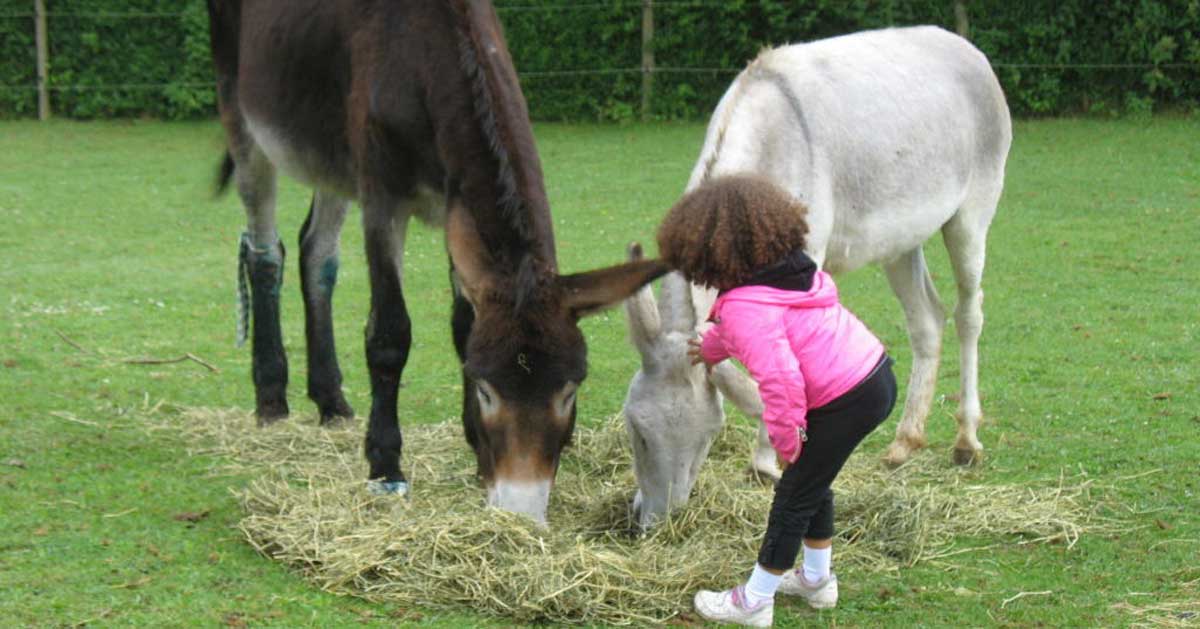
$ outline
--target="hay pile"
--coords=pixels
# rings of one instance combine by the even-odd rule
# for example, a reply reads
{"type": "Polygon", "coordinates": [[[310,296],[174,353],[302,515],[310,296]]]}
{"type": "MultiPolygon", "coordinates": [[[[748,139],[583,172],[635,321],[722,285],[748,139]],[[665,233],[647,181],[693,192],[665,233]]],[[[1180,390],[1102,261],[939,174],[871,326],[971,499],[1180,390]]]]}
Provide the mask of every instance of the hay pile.
{"type": "MultiPolygon", "coordinates": [[[[475,462],[455,422],[406,428],[403,468],[413,485],[410,500],[371,496],[365,489],[361,426],[326,430],[294,420],[261,431],[246,412],[196,409],[183,412],[181,429],[207,452],[220,454],[232,469],[258,477],[238,493],[248,513],[239,528],[261,553],[300,568],[323,589],[396,604],[436,609],[466,609],[523,621],[634,623],[661,621],[689,608],[692,593],[700,587],[726,587],[744,577],[756,553],[771,498],[771,488],[749,477],[746,471],[754,430],[743,426],[728,426],[710,453],[688,507],[644,537],[633,536],[627,507],[635,487],[623,424],[615,418],[596,430],[581,429],[563,461],[548,513],[551,528],[543,531],[524,518],[482,507],[483,493],[474,480],[475,462]]],[[[839,539],[836,559],[839,571],[884,571],[970,551],[954,542],[959,536],[1005,538],[1004,543],[1075,542],[1085,527],[1098,522],[1088,485],[1011,486],[967,483],[970,474],[951,469],[935,455],[925,455],[897,471],[884,470],[873,456],[855,455],[837,482],[839,539]]]]}
{"type": "Polygon", "coordinates": [[[1129,615],[1131,620],[1128,626],[1138,628],[1151,628],[1180,629],[1190,627],[1200,627],[1200,578],[1195,578],[1197,571],[1194,566],[1181,570],[1168,578],[1168,582],[1173,582],[1178,584],[1174,593],[1163,598],[1147,594],[1129,593],[1130,600],[1115,604],[1112,607],[1129,615]],[[1179,582],[1191,575],[1192,581],[1179,582]]]}

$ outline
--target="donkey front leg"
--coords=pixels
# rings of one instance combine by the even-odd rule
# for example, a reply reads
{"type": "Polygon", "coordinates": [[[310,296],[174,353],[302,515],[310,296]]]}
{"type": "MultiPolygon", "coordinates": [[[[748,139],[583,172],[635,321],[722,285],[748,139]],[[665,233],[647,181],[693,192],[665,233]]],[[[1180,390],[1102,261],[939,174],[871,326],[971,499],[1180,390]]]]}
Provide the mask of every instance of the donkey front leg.
{"type": "Polygon", "coordinates": [[[252,375],[256,391],[256,414],[260,425],[266,425],[287,416],[289,411],[286,396],[288,373],[287,361],[281,334],[279,301],[285,251],[276,229],[275,205],[276,179],[274,167],[256,147],[242,145],[230,152],[236,164],[235,173],[238,191],[247,215],[248,228],[241,241],[239,256],[239,283],[242,302],[243,327],[240,334],[245,334],[244,317],[252,318],[252,375]],[[249,296],[245,293],[245,283],[248,279],[250,286],[249,296]],[[250,309],[246,308],[246,300],[250,300],[250,309]]]}
{"type": "Polygon", "coordinates": [[[355,412],[346,401],[341,388],[342,376],[336,354],[332,322],[332,297],[338,276],[340,235],[347,210],[347,201],[329,193],[317,191],[313,197],[309,213],[300,232],[300,271],[305,308],[306,342],[308,361],[308,396],[317,405],[322,425],[328,425],[345,418],[353,418],[355,412]]]}
{"type": "Polygon", "coordinates": [[[405,495],[409,485],[400,469],[402,438],[397,416],[398,391],[411,346],[411,326],[402,291],[402,267],[404,239],[409,217],[406,213],[394,214],[392,206],[380,207],[364,202],[363,207],[364,233],[371,288],[371,308],[366,330],[366,356],[370,374],[372,401],[368,430],[365,441],[365,454],[370,466],[369,476],[371,493],[405,495]]]}
{"type": "MultiPolygon", "coordinates": [[[[478,396],[476,392],[476,384],[463,368],[462,373],[463,400],[462,407],[462,419],[465,437],[476,456],[477,462],[476,476],[480,480],[491,477],[493,471],[490,467],[491,461],[485,457],[480,457],[479,433],[481,420],[478,396]]],[[[467,345],[475,316],[473,307],[462,292],[460,284],[451,260],[451,281],[454,299],[452,309],[451,325],[454,344],[461,365],[465,365],[467,358],[466,353],[467,345]]]]}
{"type": "Polygon", "coordinates": [[[778,483],[782,475],[777,454],[771,442],[765,425],[760,422],[754,450],[751,460],[751,471],[760,477],[767,479],[774,483],[778,483]]]}
{"type": "Polygon", "coordinates": [[[715,366],[710,373],[710,378],[720,392],[736,406],[742,413],[759,421],[759,428],[755,445],[751,460],[751,471],[757,475],[777,483],[783,474],[778,465],[778,459],[765,425],[761,423],[763,408],[756,384],[751,378],[726,361],[715,366]]]}

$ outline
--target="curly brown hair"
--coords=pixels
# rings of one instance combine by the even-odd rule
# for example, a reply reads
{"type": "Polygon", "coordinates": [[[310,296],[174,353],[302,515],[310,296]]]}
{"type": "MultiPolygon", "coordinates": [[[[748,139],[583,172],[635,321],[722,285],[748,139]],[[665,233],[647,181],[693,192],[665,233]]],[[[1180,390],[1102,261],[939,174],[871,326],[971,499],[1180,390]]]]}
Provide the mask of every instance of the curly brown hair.
{"type": "Polygon", "coordinates": [[[785,191],[765,178],[745,175],[734,175],[711,179],[684,196],[671,209],[658,229],[657,240],[662,259],[692,282],[723,290],[741,285],[756,272],[781,260],[792,251],[805,247],[808,228],[806,220],[807,208],[785,191]]]}

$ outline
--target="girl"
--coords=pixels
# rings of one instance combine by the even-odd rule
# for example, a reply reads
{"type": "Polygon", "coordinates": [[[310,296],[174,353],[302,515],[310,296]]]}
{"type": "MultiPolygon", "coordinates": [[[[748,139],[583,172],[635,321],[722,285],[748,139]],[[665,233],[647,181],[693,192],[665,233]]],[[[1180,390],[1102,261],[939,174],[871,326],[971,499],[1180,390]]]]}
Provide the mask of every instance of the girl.
{"type": "Polygon", "coordinates": [[[693,363],[711,366],[731,356],[743,363],[758,385],[764,407],[763,420],[785,471],[774,493],[768,525],[750,580],[724,592],[699,591],[694,606],[704,618],[753,626],[772,626],[775,592],[801,596],[814,608],[831,608],[837,603],[837,578],[830,570],[834,516],[831,484],[856,445],[888,416],[897,396],[890,360],[879,340],[839,302],[835,283],[803,252],[807,230],[804,206],[766,179],[744,176],[714,178],[683,197],[669,212],[657,234],[662,259],[692,281],[721,291],[708,319],[715,324],[689,352],[693,363]],[[803,565],[793,569],[803,539],[803,565]]]}

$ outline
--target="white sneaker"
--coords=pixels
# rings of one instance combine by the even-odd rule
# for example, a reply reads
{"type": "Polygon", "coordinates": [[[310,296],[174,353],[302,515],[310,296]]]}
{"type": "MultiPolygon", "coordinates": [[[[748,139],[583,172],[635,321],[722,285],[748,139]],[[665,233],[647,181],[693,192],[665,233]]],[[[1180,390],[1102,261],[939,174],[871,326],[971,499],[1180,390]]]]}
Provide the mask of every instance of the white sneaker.
{"type": "Polygon", "coordinates": [[[772,627],[774,599],[763,600],[753,607],[748,606],[742,584],[732,589],[721,592],[702,590],[695,595],[694,601],[695,609],[700,615],[709,620],[755,627],[772,627]]]}
{"type": "Polygon", "coordinates": [[[813,609],[826,609],[835,607],[838,599],[838,586],[836,574],[831,574],[827,577],[815,583],[809,583],[805,578],[802,569],[788,570],[782,577],[777,592],[792,595],[803,597],[813,609]]]}

